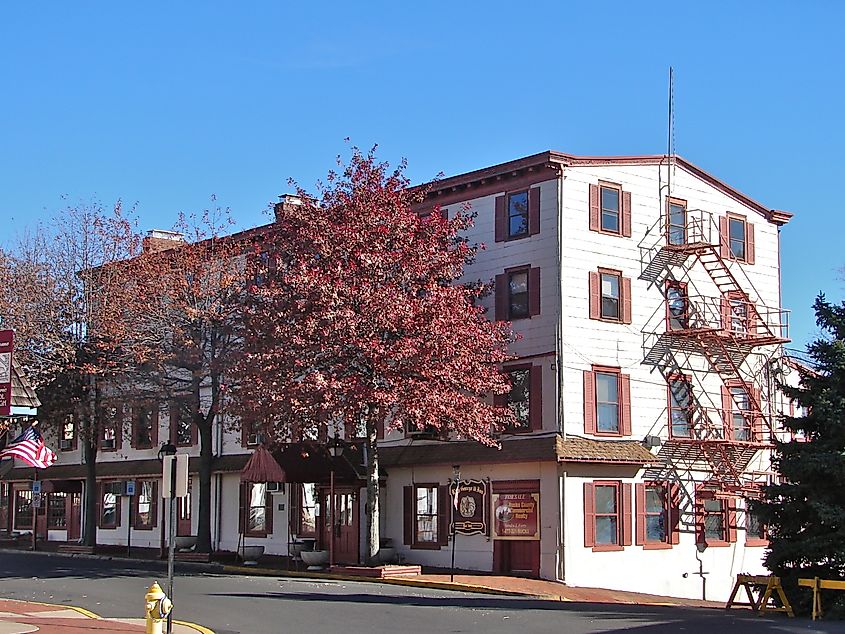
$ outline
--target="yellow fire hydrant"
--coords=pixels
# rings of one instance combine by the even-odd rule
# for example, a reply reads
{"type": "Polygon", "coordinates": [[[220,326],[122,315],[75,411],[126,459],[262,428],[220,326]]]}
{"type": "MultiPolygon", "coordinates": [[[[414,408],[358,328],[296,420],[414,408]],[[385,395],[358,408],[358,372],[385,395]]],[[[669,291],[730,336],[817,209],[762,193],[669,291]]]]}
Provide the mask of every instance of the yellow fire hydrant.
{"type": "Polygon", "coordinates": [[[145,596],[145,602],[146,634],[162,634],[165,620],[172,609],[172,603],[156,581],[149,588],[145,596]]]}

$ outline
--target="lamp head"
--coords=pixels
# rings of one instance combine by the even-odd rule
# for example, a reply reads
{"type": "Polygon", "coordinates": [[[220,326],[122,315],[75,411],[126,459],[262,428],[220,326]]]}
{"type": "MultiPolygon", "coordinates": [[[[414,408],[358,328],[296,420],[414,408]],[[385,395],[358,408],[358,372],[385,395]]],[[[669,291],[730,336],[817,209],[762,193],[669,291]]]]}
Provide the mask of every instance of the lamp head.
{"type": "Polygon", "coordinates": [[[171,456],[176,455],[177,451],[177,447],[170,442],[164,442],[161,446],[158,452],[158,458],[160,462],[164,462],[163,461],[164,456],[171,456]]]}
{"type": "Polygon", "coordinates": [[[697,552],[702,553],[706,550],[708,546],[706,542],[702,541],[696,543],[697,552]]]}
{"type": "Polygon", "coordinates": [[[328,447],[329,454],[334,458],[341,456],[343,451],[343,446],[341,442],[337,436],[334,436],[328,447]]]}

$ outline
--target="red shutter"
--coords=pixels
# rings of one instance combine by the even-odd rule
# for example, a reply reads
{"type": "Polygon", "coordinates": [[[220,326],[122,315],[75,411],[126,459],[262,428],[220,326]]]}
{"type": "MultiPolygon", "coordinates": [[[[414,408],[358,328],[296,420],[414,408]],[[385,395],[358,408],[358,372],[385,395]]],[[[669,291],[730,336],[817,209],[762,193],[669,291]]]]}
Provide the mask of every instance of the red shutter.
{"type": "Polygon", "coordinates": [[[621,392],[621,420],[620,431],[623,436],[630,436],[632,433],[631,406],[630,383],[630,376],[625,374],[620,374],[621,392]]]}
{"type": "Polygon", "coordinates": [[[632,233],[631,202],[631,193],[626,191],[622,193],[622,235],[625,237],[631,237],[632,233]]]}
{"type": "Polygon", "coordinates": [[[97,499],[95,505],[96,514],[97,518],[96,523],[97,527],[102,528],[102,502],[104,494],[104,484],[101,482],[97,484],[97,499]]]}
{"type": "Polygon", "coordinates": [[[122,516],[122,495],[116,495],[116,510],[115,508],[116,516],[116,526],[119,527],[121,526],[122,516]]]}
{"type": "Polygon", "coordinates": [[[376,425],[377,437],[377,439],[383,439],[385,434],[385,427],[384,422],[383,420],[379,420],[376,425]]]}
{"type": "Polygon", "coordinates": [[[584,547],[595,547],[595,514],[594,491],[592,483],[584,483],[584,547]]]}
{"type": "Polygon", "coordinates": [[[452,508],[448,485],[442,485],[438,487],[438,529],[439,543],[442,547],[449,544],[449,533],[451,521],[451,514],[452,508]]]}
{"type": "Polygon", "coordinates": [[[273,495],[269,492],[265,492],[265,524],[266,532],[268,535],[273,533],[273,495]]]}
{"type": "Polygon", "coordinates": [[[529,316],[540,315],[540,267],[534,267],[529,269],[528,292],[529,290],[529,316]]]}
{"type": "Polygon", "coordinates": [[[542,374],[543,368],[539,365],[532,365],[530,372],[529,417],[530,427],[532,431],[538,431],[542,429],[542,374]]]}
{"type": "Polygon", "coordinates": [[[695,500],[695,527],[696,543],[706,542],[705,537],[704,511],[703,502],[697,490],[695,500]]]}
{"type": "Polygon", "coordinates": [[[153,404],[151,416],[152,424],[151,438],[152,436],[152,447],[157,447],[159,443],[160,412],[160,404],[157,402],[153,404]]]}
{"type": "Polygon", "coordinates": [[[600,289],[600,278],[598,272],[589,272],[589,319],[600,319],[600,306],[601,302],[600,289]]]}
{"type": "Polygon", "coordinates": [[[137,433],[136,426],[136,417],[134,409],[130,409],[130,419],[131,417],[129,428],[130,434],[129,443],[131,448],[135,448],[135,441],[137,433]]]}
{"type": "Polygon", "coordinates": [[[593,231],[600,231],[600,212],[599,189],[598,185],[591,184],[589,187],[589,229],[593,231]]]}
{"type": "Polygon", "coordinates": [[[439,209],[439,213],[441,217],[445,220],[448,220],[449,215],[448,214],[448,209],[445,207],[441,206],[439,209]]]}
{"type": "Polygon", "coordinates": [[[719,218],[720,253],[722,257],[728,258],[731,256],[728,226],[728,218],[724,216],[719,218]]]}
{"type": "Polygon", "coordinates": [[[245,526],[244,517],[246,508],[246,484],[241,483],[239,489],[239,496],[238,519],[239,533],[243,534],[245,530],[245,526]]]}
{"type": "Polygon", "coordinates": [[[595,374],[591,371],[586,370],[583,372],[584,392],[584,400],[583,404],[584,420],[584,431],[588,434],[596,434],[596,410],[595,387],[595,374]]]}
{"type": "Polygon", "coordinates": [[[506,205],[506,196],[498,196],[495,200],[495,241],[499,242],[507,240],[508,234],[508,221],[506,205]]]}
{"type": "MultiPolygon", "coordinates": [[[[152,498],[151,509],[150,511],[152,515],[152,527],[156,527],[158,522],[158,482],[153,480],[152,487],[152,498]]],[[[137,492],[135,497],[133,498],[137,500],[137,492]]]]}
{"type": "Polygon", "coordinates": [[[622,530],[622,546],[630,546],[632,543],[632,487],[630,483],[622,483],[622,514],[621,518],[622,530]]]}
{"type": "Polygon", "coordinates": [[[622,277],[622,322],[626,324],[632,324],[632,298],[631,279],[629,278],[622,277]]]}
{"type": "Polygon", "coordinates": [[[681,489],[678,483],[669,484],[668,491],[669,496],[668,505],[669,535],[671,544],[679,544],[680,540],[680,519],[681,497],[681,489]]]}
{"type": "Polygon", "coordinates": [[[528,215],[529,235],[534,235],[540,232],[540,187],[535,187],[528,190],[528,215]]]}
{"type": "Polygon", "coordinates": [[[761,395],[761,389],[752,389],[753,401],[752,409],[753,413],[751,422],[752,440],[758,442],[763,442],[766,440],[764,436],[765,429],[764,428],[763,419],[761,415],[762,406],[761,395]]]}
{"type": "Polygon", "coordinates": [[[727,500],[727,541],[733,543],[737,541],[737,510],[736,499],[731,499],[727,500]]]}
{"type": "Polygon", "coordinates": [[[413,486],[403,486],[403,529],[404,545],[411,545],[413,542],[414,528],[413,524],[414,520],[413,511],[413,486]]]}
{"type": "Polygon", "coordinates": [[[637,483],[635,489],[636,519],[636,539],[635,543],[638,545],[644,545],[646,542],[646,505],[645,484],[637,483]]]}
{"type": "Polygon", "coordinates": [[[729,388],[723,384],[721,388],[722,414],[723,426],[723,439],[729,440],[733,438],[732,422],[731,415],[733,403],[729,388]]]}
{"type": "Polygon", "coordinates": [[[504,273],[495,276],[495,321],[504,321],[508,320],[509,314],[509,308],[508,275],[504,273]]]}
{"type": "Polygon", "coordinates": [[[722,328],[726,333],[731,331],[731,316],[730,303],[728,298],[725,294],[720,297],[720,305],[722,324],[722,328]]]}
{"type": "Polygon", "coordinates": [[[248,445],[248,432],[250,428],[251,424],[250,422],[246,422],[242,420],[240,424],[241,430],[241,446],[245,449],[248,445]]]}
{"type": "Polygon", "coordinates": [[[750,223],[746,219],[746,262],[749,264],[755,264],[755,248],[754,225],[750,223]]]}
{"type": "Polygon", "coordinates": [[[119,450],[122,446],[124,420],[122,415],[118,415],[114,423],[115,445],[115,449],[119,450]]]}

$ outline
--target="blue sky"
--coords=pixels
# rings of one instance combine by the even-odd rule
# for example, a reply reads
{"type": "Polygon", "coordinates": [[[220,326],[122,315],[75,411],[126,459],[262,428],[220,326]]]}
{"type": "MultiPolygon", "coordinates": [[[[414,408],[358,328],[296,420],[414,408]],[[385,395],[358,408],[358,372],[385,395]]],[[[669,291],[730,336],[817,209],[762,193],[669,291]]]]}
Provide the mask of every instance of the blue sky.
{"type": "Polygon", "coordinates": [[[810,306],[818,290],[842,300],[843,179],[845,132],[841,117],[845,79],[841,26],[845,21],[845,2],[641,2],[425,3],[382,2],[260,3],[84,3],[4,4],[0,9],[3,96],[0,100],[0,215],[7,236],[64,204],[62,198],[136,202],[144,229],[171,227],[178,212],[203,209],[213,194],[232,210],[241,227],[264,223],[267,204],[289,188],[290,176],[309,188],[333,166],[334,156],[347,151],[346,136],[362,148],[379,142],[380,156],[393,162],[406,156],[412,181],[421,182],[443,172],[448,176],[548,149],[578,154],[663,153],[666,148],[666,70],[672,64],[676,73],[676,149],[680,154],[768,206],[793,211],[797,216],[782,232],[783,303],[792,310],[794,345],[800,347],[816,333],[810,306]]]}

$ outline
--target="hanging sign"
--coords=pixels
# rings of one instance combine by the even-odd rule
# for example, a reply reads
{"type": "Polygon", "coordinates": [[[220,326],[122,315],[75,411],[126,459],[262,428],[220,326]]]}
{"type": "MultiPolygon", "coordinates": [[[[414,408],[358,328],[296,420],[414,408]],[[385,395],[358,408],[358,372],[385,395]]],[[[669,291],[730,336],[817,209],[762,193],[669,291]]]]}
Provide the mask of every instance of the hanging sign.
{"type": "Polygon", "coordinates": [[[487,483],[482,480],[460,480],[456,496],[456,482],[450,483],[450,499],[452,503],[452,511],[453,525],[450,532],[463,535],[487,535],[489,531],[489,523],[487,515],[488,504],[487,495],[487,483]]]}
{"type": "Polygon", "coordinates": [[[0,330],[0,416],[9,416],[11,413],[12,361],[14,330],[0,330]]]}
{"type": "Polygon", "coordinates": [[[493,502],[493,515],[494,539],[529,540],[539,540],[539,493],[499,493],[494,495],[493,502]]]}

